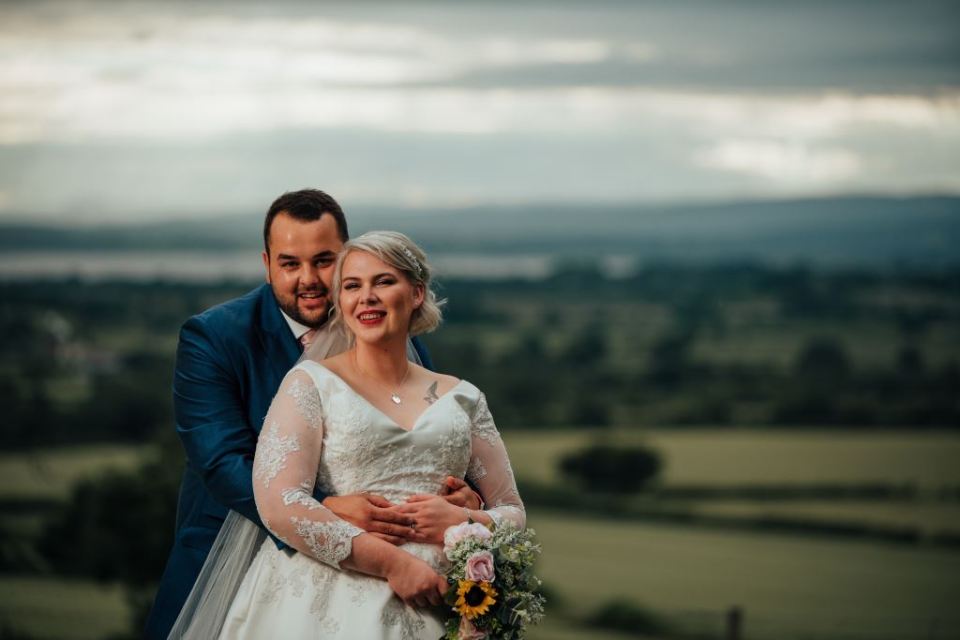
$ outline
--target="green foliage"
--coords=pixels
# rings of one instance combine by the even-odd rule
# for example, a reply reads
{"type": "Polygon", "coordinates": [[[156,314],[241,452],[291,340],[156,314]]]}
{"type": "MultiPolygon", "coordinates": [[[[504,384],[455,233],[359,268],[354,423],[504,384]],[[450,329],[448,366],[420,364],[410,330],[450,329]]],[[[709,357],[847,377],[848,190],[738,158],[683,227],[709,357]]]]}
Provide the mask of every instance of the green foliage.
{"type": "MultiPolygon", "coordinates": [[[[466,566],[470,558],[479,553],[488,553],[492,556],[495,576],[492,583],[479,583],[491,587],[495,593],[488,611],[475,617],[470,623],[491,637],[507,640],[521,640],[530,627],[542,621],[545,603],[544,596],[540,590],[541,581],[532,571],[541,551],[532,528],[518,529],[507,521],[500,525],[487,528],[477,523],[459,525],[462,536],[458,543],[444,549],[451,566],[445,574],[449,587],[444,601],[454,609],[447,614],[445,639],[455,640],[461,636],[458,631],[463,616],[454,608],[458,598],[457,590],[462,582],[467,580],[466,566]]],[[[469,593],[475,590],[482,602],[484,595],[475,582],[464,598],[470,604],[469,593]]]]}
{"type": "MultiPolygon", "coordinates": [[[[588,265],[574,265],[544,281],[446,282],[443,293],[450,300],[445,327],[427,339],[438,368],[469,379],[485,391],[500,427],[508,434],[512,427],[636,425],[871,425],[960,426],[960,272],[832,272],[739,265],[707,267],[648,266],[634,276],[614,281],[588,265]]],[[[173,438],[170,385],[177,328],[190,315],[247,290],[251,285],[133,284],[65,282],[53,287],[31,283],[0,283],[0,401],[5,409],[0,446],[9,450],[63,443],[150,441],[159,432],[166,441],[161,455],[141,469],[87,480],[46,520],[42,549],[56,571],[124,582],[133,610],[144,611],[169,548],[182,453],[173,438]]],[[[585,503],[621,507],[622,518],[629,503],[620,492],[643,489],[641,465],[625,456],[595,460],[573,456],[572,469],[562,471],[590,490],[611,493],[585,495],[585,503]]],[[[42,564],[22,536],[0,531],[0,562],[10,571],[37,571],[42,564]]],[[[522,492],[532,502],[570,508],[573,491],[556,484],[522,492]]],[[[514,458],[514,467],[530,472],[536,458],[552,468],[555,458],[547,453],[555,434],[536,434],[529,465],[514,458]]],[[[647,625],[628,602],[595,614],[611,624],[647,625]]],[[[904,497],[891,490],[864,489],[853,497],[879,501],[904,497]]],[[[755,488],[739,497],[755,501],[784,499],[790,488],[759,496],[755,488]]],[[[580,587],[581,566],[571,578],[553,580],[565,594],[580,587]]],[[[771,529],[799,526],[793,515],[760,523],[771,529]]],[[[841,494],[820,488],[816,499],[832,499],[841,494]]],[[[551,547],[552,557],[577,555],[551,547]]],[[[602,597],[627,592],[620,585],[602,597]]],[[[706,499],[702,496],[672,495],[679,499],[706,499]]]]}
{"type": "MultiPolygon", "coordinates": [[[[692,266],[649,265],[632,276],[612,280],[591,263],[573,264],[542,280],[446,281],[440,289],[449,302],[446,325],[426,340],[439,369],[469,379],[485,391],[500,428],[678,425],[793,426],[960,426],[960,292],[958,272],[834,272],[743,264],[692,266]]],[[[87,442],[143,442],[172,423],[170,391],[177,328],[190,315],[245,291],[250,284],[66,283],[0,283],[0,400],[6,411],[0,429],[0,448],[9,449],[87,442]]]]}
{"type": "Polygon", "coordinates": [[[601,399],[582,396],[578,396],[573,402],[570,411],[573,424],[586,428],[607,427],[611,422],[609,405],[601,399]]]}
{"type": "Polygon", "coordinates": [[[0,573],[10,573],[30,574],[46,569],[46,563],[38,554],[30,542],[14,532],[4,522],[0,522],[0,573]]]}
{"type": "Polygon", "coordinates": [[[672,332],[663,336],[650,348],[649,381],[661,388],[674,388],[683,383],[685,374],[690,370],[689,353],[695,335],[689,331],[683,332],[672,332]]]}
{"type": "Polygon", "coordinates": [[[600,444],[564,456],[559,463],[561,472],[576,481],[589,491],[626,494],[639,491],[658,475],[662,465],[660,454],[652,450],[641,447],[624,448],[600,444]]]}
{"type": "Polygon", "coordinates": [[[602,365],[607,355],[607,346],[606,333],[602,325],[592,323],[576,333],[569,342],[560,358],[561,362],[574,367],[588,369],[602,365]]]}
{"type": "Polygon", "coordinates": [[[94,376],[92,381],[90,397],[72,413],[74,427],[90,439],[97,438],[118,441],[143,442],[159,429],[169,429],[173,422],[172,417],[171,387],[173,364],[172,358],[160,356],[149,353],[133,353],[122,361],[119,372],[94,376]]]}
{"type": "Polygon", "coordinates": [[[798,377],[806,383],[813,385],[832,386],[844,382],[850,374],[850,366],[849,359],[842,346],[834,340],[827,338],[817,338],[807,344],[799,355],[795,369],[798,377]]]}
{"type": "Polygon", "coordinates": [[[54,425],[62,425],[66,423],[64,416],[58,415],[41,381],[24,379],[19,386],[13,379],[0,379],[0,406],[4,407],[5,417],[4,424],[0,429],[0,445],[5,448],[22,447],[30,447],[50,442],[51,432],[57,430],[54,425]]]}
{"type": "Polygon", "coordinates": [[[132,588],[144,588],[154,583],[161,574],[172,542],[176,507],[176,497],[182,469],[182,453],[170,430],[162,439],[163,445],[155,458],[134,471],[112,471],[77,484],[68,501],[49,517],[39,543],[40,550],[60,574],[91,577],[103,581],[118,581],[132,588]]]}

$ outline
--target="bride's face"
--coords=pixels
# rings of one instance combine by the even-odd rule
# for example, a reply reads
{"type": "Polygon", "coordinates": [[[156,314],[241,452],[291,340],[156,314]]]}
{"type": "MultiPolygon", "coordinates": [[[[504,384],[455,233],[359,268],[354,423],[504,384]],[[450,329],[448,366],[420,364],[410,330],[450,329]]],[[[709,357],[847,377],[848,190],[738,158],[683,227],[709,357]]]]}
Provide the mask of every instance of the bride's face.
{"type": "Polygon", "coordinates": [[[359,341],[372,343],[407,337],[413,312],[424,303],[424,289],[422,285],[411,283],[405,274],[371,254],[363,251],[351,251],[344,260],[342,268],[339,301],[340,311],[347,326],[359,341]]]}

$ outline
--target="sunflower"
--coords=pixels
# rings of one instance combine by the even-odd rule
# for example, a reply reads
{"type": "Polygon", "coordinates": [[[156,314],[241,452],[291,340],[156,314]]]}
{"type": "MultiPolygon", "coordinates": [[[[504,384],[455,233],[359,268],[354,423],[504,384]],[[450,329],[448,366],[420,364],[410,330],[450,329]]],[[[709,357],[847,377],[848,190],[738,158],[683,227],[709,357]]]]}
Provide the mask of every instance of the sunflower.
{"type": "Polygon", "coordinates": [[[455,607],[456,611],[469,620],[473,620],[477,617],[486,613],[491,605],[496,603],[497,592],[489,582],[478,582],[467,580],[460,580],[458,586],[455,607]]]}

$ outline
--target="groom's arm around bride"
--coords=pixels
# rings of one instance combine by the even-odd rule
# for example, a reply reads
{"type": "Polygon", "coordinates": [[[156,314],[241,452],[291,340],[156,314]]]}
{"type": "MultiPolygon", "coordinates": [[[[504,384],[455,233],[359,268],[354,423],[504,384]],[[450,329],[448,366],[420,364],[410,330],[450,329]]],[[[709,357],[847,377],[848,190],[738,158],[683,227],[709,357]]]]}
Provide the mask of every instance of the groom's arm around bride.
{"type": "MultiPolygon", "coordinates": [[[[174,543],[145,630],[146,638],[165,639],[192,588],[229,509],[262,526],[253,498],[252,467],[260,427],[283,377],[301,355],[301,337],[309,331],[323,331],[333,263],[347,236],[346,220],[337,202],[323,191],[305,190],[281,195],[268,211],[264,227],[264,259],[268,282],[245,295],[212,308],[186,321],[181,330],[174,376],[174,405],[177,431],[188,458],[179,493],[174,543]]],[[[410,520],[377,496],[366,495],[331,497],[314,495],[339,516],[365,530],[396,543],[409,528],[410,520]]]]}

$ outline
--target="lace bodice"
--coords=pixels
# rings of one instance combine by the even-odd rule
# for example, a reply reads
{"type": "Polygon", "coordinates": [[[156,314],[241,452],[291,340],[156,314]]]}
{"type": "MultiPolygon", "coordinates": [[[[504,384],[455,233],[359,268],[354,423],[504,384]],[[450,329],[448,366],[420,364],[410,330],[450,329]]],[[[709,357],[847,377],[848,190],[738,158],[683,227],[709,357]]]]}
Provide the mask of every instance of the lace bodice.
{"type": "Polygon", "coordinates": [[[351,539],[364,531],[339,518],[311,497],[316,482],[328,494],[376,493],[396,503],[418,493],[437,494],[446,476],[467,477],[481,494],[495,523],[507,519],[522,528],[526,518],[506,451],[481,391],[467,381],[461,381],[424,411],[410,430],[404,429],[350,388],[343,380],[317,362],[304,361],[287,374],[269,410],[259,439],[254,464],[254,492],[259,513],[268,529],[287,544],[335,567],[351,553],[351,539]]]}

